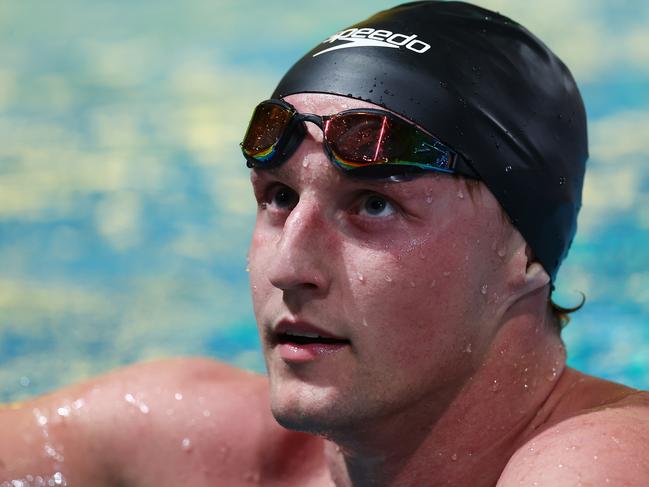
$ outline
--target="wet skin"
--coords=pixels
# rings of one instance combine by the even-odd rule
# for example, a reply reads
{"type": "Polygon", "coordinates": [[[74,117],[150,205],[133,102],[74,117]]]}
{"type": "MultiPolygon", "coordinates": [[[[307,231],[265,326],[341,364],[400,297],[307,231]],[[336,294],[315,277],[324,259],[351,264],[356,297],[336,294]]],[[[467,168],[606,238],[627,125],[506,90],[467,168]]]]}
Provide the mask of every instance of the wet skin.
{"type": "MultiPolygon", "coordinates": [[[[259,209],[250,255],[253,301],[264,345],[270,381],[270,403],[276,419],[286,427],[322,435],[338,445],[339,449],[327,448],[329,467],[338,484],[415,485],[422,477],[462,485],[493,485],[515,449],[552,422],[578,411],[577,407],[548,409],[578,377],[573,371],[565,372],[565,349],[550,322],[547,306],[549,278],[539,265],[530,260],[531,252],[518,232],[505,219],[496,200],[482,184],[469,189],[465,180],[435,174],[404,182],[364,181],[342,175],[322,154],[322,131],[310,125],[308,135],[294,156],[281,167],[251,174],[259,209]],[[339,347],[314,354],[293,353],[278,344],[273,330],[302,332],[306,326],[348,341],[339,347]]],[[[370,104],[338,97],[317,94],[291,96],[287,100],[303,112],[329,114],[370,104]]],[[[588,406],[601,406],[629,393],[591,380],[588,406]]]]}
{"type": "MultiPolygon", "coordinates": [[[[185,359],[134,366],[0,412],[0,483],[39,475],[50,480],[59,471],[69,485],[118,486],[214,485],[315,486],[377,485],[544,486],[611,485],[644,485],[649,473],[646,455],[649,431],[647,394],[581,374],[565,367],[565,349],[547,313],[548,277],[531,255],[521,236],[503,217],[495,199],[481,184],[469,188],[466,181],[441,174],[399,182],[353,180],[334,169],[322,151],[321,131],[310,125],[308,136],[291,159],[278,169],[251,173],[258,214],[250,251],[250,275],[254,306],[269,373],[268,379],[207,360],[185,359]],[[286,333],[328,336],[320,345],[306,345],[286,333]]],[[[368,104],[344,98],[321,95],[299,95],[288,98],[300,111],[327,114],[368,104]]]]}
{"type": "MultiPolygon", "coordinates": [[[[276,170],[253,172],[252,179],[259,210],[249,259],[254,306],[264,344],[270,378],[273,410],[282,423],[312,432],[351,431],[360,423],[376,431],[392,415],[430,413],[431,404],[443,410],[466,381],[479,367],[496,331],[495,325],[511,303],[511,283],[519,280],[526,246],[516,231],[504,223],[499,206],[491,194],[480,185],[470,192],[464,180],[437,174],[399,183],[351,179],[332,166],[322,151],[322,131],[310,125],[309,135],[292,159],[276,170]],[[282,322],[310,325],[349,342],[346,346],[303,363],[283,359],[272,338],[272,329],[282,322]],[[371,423],[380,416],[380,424],[371,423]]],[[[318,113],[334,113],[349,107],[369,104],[322,96],[288,98],[299,110],[318,113]]]]}

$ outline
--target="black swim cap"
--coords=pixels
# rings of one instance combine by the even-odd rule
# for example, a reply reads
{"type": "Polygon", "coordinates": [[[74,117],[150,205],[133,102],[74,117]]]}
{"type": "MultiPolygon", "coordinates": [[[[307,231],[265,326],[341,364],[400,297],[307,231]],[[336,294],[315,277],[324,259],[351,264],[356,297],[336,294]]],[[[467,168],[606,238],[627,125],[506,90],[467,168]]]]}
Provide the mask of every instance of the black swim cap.
{"type": "Polygon", "coordinates": [[[560,264],[567,253],[576,230],[576,220],[580,205],[585,163],[588,156],[585,110],[576,84],[568,69],[541,41],[519,24],[497,13],[462,2],[422,1],[406,4],[381,12],[330,37],[307,54],[288,71],[274,92],[273,98],[307,92],[336,94],[364,100],[380,105],[413,121],[462,154],[472,165],[531,247],[536,257],[554,281],[560,264]]]}

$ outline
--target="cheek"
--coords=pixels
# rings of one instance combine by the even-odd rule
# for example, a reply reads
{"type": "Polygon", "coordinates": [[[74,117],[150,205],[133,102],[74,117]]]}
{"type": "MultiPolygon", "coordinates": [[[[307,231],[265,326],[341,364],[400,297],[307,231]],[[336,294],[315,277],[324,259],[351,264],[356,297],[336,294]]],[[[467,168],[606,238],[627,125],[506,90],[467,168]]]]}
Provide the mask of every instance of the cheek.
{"type": "Polygon", "coordinates": [[[455,263],[442,255],[431,256],[429,248],[415,246],[402,253],[396,252],[392,253],[388,252],[376,253],[369,258],[354,260],[349,267],[354,270],[350,273],[352,304],[359,323],[365,328],[371,327],[396,336],[396,343],[401,338],[399,334],[404,328],[410,330],[410,334],[436,333],[434,327],[429,326],[445,317],[445,322],[454,321],[456,317],[462,314],[462,307],[453,299],[458,278],[466,269],[458,269],[455,263]]]}
{"type": "Polygon", "coordinates": [[[481,317],[489,303],[491,287],[485,278],[493,272],[495,264],[485,258],[484,245],[491,245],[487,239],[480,240],[450,229],[441,236],[412,245],[403,245],[393,252],[376,253],[372,258],[355,261],[355,274],[363,276],[363,280],[353,279],[353,304],[357,307],[358,321],[365,328],[373,328],[380,336],[391,336],[390,340],[383,342],[382,346],[393,348],[397,354],[403,352],[411,355],[421,348],[428,350],[431,341],[443,349],[463,349],[474,339],[475,329],[479,328],[481,317]]]}
{"type": "Polygon", "coordinates": [[[255,228],[252,238],[248,254],[248,268],[251,293],[255,313],[258,313],[263,304],[267,299],[272,287],[264,271],[273,253],[273,244],[276,240],[276,237],[262,232],[255,228]]]}

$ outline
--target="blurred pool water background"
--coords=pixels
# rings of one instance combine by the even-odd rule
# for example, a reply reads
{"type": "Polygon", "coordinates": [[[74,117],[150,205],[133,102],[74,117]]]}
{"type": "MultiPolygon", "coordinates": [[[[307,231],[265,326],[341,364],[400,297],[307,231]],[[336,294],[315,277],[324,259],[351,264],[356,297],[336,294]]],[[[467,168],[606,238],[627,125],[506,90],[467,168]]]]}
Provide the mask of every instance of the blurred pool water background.
{"type": "MultiPolygon", "coordinates": [[[[264,371],[247,285],[246,255],[255,209],[238,144],[254,104],[268,96],[283,72],[309,48],[338,30],[394,3],[385,1],[327,2],[170,0],[166,1],[5,0],[0,3],[0,401],[18,400],[136,361],[175,355],[207,355],[256,371],[264,371]]],[[[557,300],[566,306],[578,303],[580,290],[589,298],[564,333],[571,366],[642,388],[649,388],[649,146],[649,2],[629,0],[614,5],[603,0],[551,0],[542,4],[512,0],[484,0],[477,3],[516,18],[547,42],[571,68],[582,89],[590,119],[591,156],[578,235],[557,283],[557,300]]]]}

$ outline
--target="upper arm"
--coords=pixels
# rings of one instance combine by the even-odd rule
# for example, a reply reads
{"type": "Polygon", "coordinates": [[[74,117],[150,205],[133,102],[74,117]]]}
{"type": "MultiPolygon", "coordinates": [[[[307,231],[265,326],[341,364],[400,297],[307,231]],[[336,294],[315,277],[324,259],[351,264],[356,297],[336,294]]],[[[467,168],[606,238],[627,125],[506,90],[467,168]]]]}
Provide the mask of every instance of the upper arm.
{"type": "Polygon", "coordinates": [[[646,407],[628,407],[602,410],[570,418],[545,431],[522,446],[510,459],[497,485],[501,487],[532,485],[540,487],[587,486],[611,485],[622,486],[649,486],[649,411],[646,407]]]}
{"type": "Polygon", "coordinates": [[[82,426],[84,412],[81,392],[77,386],[20,404],[0,406],[0,429],[2,440],[0,444],[0,485],[93,485],[100,486],[107,485],[102,479],[100,457],[97,451],[93,451],[91,440],[82,426]]]}
{"type": "Polygon", "coordinates": [[[0,486],[15,480],[31,485],[30,480],[40,476],[46,484],[56,485],[57,479],[65,479],[68,485],[91,485],[95,487],[115,485],[157,485],[152,480],[181,474],[184,469],[190,471],[203,459],[216,469],[220,457],[233,462],[245,463],[247,434],[260,429],[265,419],[249,414],[246,421],[231,421],[245,411],[259,404],[260,391],[265,389],[263,381],[249,374],[213,361],[198,359],[179,359],[136,365],[22,404],[0,407],[0,486]]]}

